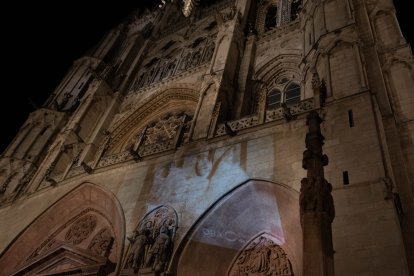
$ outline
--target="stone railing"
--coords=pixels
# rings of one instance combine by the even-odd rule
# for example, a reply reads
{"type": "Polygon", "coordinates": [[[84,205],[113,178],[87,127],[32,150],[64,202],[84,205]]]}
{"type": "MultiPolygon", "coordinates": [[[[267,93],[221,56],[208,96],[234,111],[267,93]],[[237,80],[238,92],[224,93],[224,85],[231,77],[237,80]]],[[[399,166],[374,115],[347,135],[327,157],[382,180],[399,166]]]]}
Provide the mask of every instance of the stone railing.
{"type": "Polygon", "coordinates": [[[141,147],[139,152],[141,156],[147,156],[158,153],[174,149],[175,145],[174,144],[174,139],[172,139],[162,142],[153,144],[145,145],[142,147],[141,147]]]}
{"type": "MultiPolygon", "coordinates": [[[[251,127],[259,124],[258,116],[256,115],[251,115],[253,116],[246,117],[238,120],[232,121],[227,122],[227,124],[231,129],[233,131],[237,131],[251,127]]],[[[226,133],[225,125],[220,123],[217,127],[216,132],[216,136],[219,136],[227,134],[226,133]]]]}
{"type": "MultiPolygon", "coordinates": [[[[230,121],[227,122],[227,126],[232,129],[226,131],[226,127],[224,123],[218,124],[216,129],[215,136],[220,136],[228,134],[229,131],[234,132],[252,127],[260,124],[259,119],[257,114],[242,118],[238,120],[230,121]]],[[[292,116],[307,112],[313,109],[314,107],[313,103],[313,99],[307,99],[293,105],[289,106],[289,111],[292,116]]],[[[283,119],[285,119],[285,110],[281,107],[276,109],[266,111],[265,119],[265,123],[283,119]]]]}
{"type": "Polygon", "coordinates": [[[130,151],[125,151],[118,153],[109,155],[102,157],[97,166],[97,168],[99,168],[123,162],[132,159],[132,157],[129,152],[130,151]]]}
{"type": "MultiPolygon", "coordinates": [[[[314,108],[313,99],[307,99],[293,105],[289,106],[290,112],[291,115],[295,115],[299,114],[304,113],[314,108]]],[[[285,118],[284,111],[283,107],[279,107],[279,108],[271,110],[266,110],[265,122],[269,122],[274,121],[285,118]]]]}

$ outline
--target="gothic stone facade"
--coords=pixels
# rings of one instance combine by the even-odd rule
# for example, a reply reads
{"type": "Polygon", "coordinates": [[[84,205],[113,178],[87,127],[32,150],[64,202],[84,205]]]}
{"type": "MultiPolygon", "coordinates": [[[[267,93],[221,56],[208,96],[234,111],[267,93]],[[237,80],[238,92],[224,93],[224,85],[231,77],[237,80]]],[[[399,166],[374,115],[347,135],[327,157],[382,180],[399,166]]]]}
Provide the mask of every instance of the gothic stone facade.
{"type": "Polygon", "coordinates": [[[315,237],[302,235],[299,201],[301,180],[306,174],[302,167],[302,156],[307,129],[305,117],[311,111],[317,111],[323,119],[322,132],[325,137],[324,152],[331,158],[324,175],[332,184],[336,215],[332,225],[335,275],[407,275],[414,272],[414,107],[414,63],[410,48],[401,34],[392,0],[225,0],[201,2],[198,6],[191,1],[174,1],[154,10],[136,13],[110,32],[90,55],[78,59],[43,107],[32,113],[0,158],[0,275],[55,275],[59,273],[113,275],[309,275],[303,268],[303,243],[315,237]]]}

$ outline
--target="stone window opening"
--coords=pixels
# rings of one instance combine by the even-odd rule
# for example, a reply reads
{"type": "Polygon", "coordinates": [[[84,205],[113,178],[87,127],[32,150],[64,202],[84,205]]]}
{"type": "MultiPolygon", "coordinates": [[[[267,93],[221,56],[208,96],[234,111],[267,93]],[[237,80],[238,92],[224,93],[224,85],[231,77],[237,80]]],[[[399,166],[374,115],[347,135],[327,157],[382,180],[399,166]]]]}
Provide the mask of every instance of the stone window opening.
{"type": "Polygon", "coordinates": [[[272,110],[281,107],[284,102],[287,106],[291,106],[295,104],[300,102],[301,98],[301,90],[299,85],[293,82],[287,82],[283,81],[279,83],[279,87],[275,87],[271,89],[267,94],[266,101],[266,110],[272,110]],[[284,84],[286,85],[280,88],[280,84],[284,84]]]}
{"type": "Polygon", "coordinates": [[[296,20],[299,16],[299,14],[302,8],[302,0],[292,0],[291,3],[291,7],[290,20],[291,22],[296,20]]]}
{"type": "Polygon", "coordinates": [[[302,9],[302,0],[271,0],[273,1],[268,1],[263,4],[258,8],[258,12],[256,22],[256,28],[259,34],[265,33],[272,30],[277,28],[291,23],[296,21],[299,17],[300,12],[302,9]]]}
{"type": "Polygon", "coordinates": [[[273,109],[279,108],[281,103],[281,92],[277,89],[273,89],[268,93],[267,98],[266,109],[270,110],[273,109]]]}
{"type": "Polygon", "coordinates": [[[265,32],[269,31],[277,27],[277,6],[270,6],[268,10],[267,11],[265,19],[265,32]]]}
{"type": "Polygon", "coordinates": [[[292,83],[288,85],[288,86],[285,93],[285,101],[288,106],[292,105],[296,103],[300,102],[300,93],[301,95],[300,87],[299,85],[295,83],[292,83]]]}

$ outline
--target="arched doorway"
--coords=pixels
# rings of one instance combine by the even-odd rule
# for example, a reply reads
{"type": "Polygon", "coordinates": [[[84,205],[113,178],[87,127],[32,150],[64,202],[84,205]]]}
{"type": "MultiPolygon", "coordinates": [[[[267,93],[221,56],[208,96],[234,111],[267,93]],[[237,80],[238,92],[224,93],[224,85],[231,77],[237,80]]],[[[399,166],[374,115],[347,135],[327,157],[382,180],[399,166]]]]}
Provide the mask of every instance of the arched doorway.
{"type": "Polygon", "coordinates": [[[84,183],[67,194],[51,206],[37,218],[19,235],[0,259],[0,265],[3,275],[17,275],[34,274],[49,275],[95,273],[109,274],[118,270],[121,260],[124,245],[125,225],[123,213],[119,203],[113,194],[104,190],[100,187],[89,183],[84,183]]]}
{"type": "MultiPolygon", "coordinates": [[[[281,256],[278,262],[291,265],[290,274],[271,274],[275,275],[301,275],[302,253],[302,232],[300,222],[298,197],[299,193],[288,187],[270,182],[259,180],[249,180],[223,197],[206,212],[190,230],[177,250],[172,262],[171,271],[173,275],[187,276],[194,275],[234,275],[235,264],[240,256],[253,255],[244,251],[252,249],[262,249],[256,246],[257,241],[266,239],[266,243],[269,247],[269,252],[278,251],[279,253],[264,255],[267,259],[261,258],[261,262],[268,262],[255,272],[240,275],[267,275],[265,270],[276,266],[273,259],[267,258],[273,256],[281,256]]],[[[251,263],[244,266],[248,269],[255,266],[251,263]]]]}

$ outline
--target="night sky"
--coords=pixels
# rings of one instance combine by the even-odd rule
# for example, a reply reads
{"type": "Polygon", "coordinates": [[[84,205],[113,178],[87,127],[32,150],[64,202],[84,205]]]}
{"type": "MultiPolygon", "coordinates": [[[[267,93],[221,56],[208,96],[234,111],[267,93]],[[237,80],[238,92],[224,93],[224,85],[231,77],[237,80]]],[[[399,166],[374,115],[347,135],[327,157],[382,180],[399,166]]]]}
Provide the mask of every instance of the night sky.
{"type": "MultiPolygon", "coordinates": [[[[40,106],[52,92],[69,69],[73,61],[81,57],[92,47],[97,43],[110,28],[114,27],[139,6],[147,5],[151,2],[160,2],[156,0],[139,0],[137,1],[118,1],[116,5],[102,2],[98,3],[80,4],[75,1],[53,1],[47,4],[38,1],[24,4],[14,0],[7,9],[2,10],[8,15],[2,17],[2,45],[3,53],[1,61],[3,74],[0,119],[1,124],[0,145],[0,154],[11,141],[28,116],[34,109],[28,99],[40,106]]],[[[413,44],[413,31],[409,29],[412,21],[409,14],[410,10],[409,5],[411,1],[396,0],[397,13],[403,33],[408,40],[413,44]]]]}

